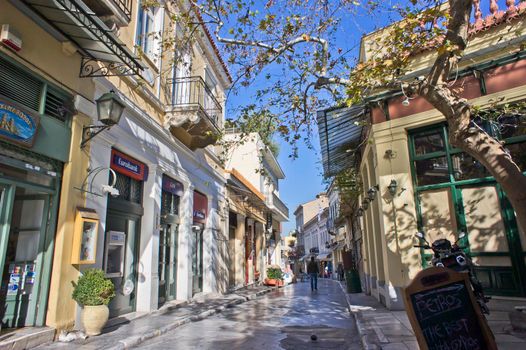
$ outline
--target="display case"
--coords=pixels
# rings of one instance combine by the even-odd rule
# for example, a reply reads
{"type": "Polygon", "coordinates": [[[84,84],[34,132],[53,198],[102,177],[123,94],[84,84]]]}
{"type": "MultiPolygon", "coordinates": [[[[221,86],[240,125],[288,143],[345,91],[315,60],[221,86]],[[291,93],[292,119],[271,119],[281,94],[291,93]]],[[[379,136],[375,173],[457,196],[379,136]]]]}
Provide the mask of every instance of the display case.
{"type": "Polygon", "coordinates": [[[104,269],[107,277],[112,278],[118,277],[122,277],[124,273],[125,246],[126,240],[126,236],[124,232],[116,231],[108,231],[106,235],[106,242],[104,264],[104,269]]]}
{"type": "Polygon", "coordinates": [[[75,220],[75,224],[71,264],[94,264],[96,260],[97,237],[98,233],[99,219],[98,215],[94,209],[84,208],[77,208],[77,212],[75,220]]]}

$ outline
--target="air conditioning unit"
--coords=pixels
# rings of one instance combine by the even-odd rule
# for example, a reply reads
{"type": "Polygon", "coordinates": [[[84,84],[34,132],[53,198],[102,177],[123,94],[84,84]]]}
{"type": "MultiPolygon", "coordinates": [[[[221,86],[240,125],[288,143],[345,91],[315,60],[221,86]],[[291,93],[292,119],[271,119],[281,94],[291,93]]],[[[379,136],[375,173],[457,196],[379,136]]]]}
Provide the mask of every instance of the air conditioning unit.
{"type": "Polygon", "coordinates": [[[6,46],[17,52],[21,50],[22,46],[22,40],[18,34],[13,31],[9,24],[2,24],[2,26],[0,36],[0,41],[6,46]]]}

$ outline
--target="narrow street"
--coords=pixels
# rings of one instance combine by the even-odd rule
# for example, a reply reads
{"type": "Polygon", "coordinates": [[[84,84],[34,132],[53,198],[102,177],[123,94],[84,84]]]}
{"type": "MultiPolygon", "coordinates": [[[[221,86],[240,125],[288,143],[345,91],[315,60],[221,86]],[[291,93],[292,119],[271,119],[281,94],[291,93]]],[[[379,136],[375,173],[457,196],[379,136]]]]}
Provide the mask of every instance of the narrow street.
{"type": "Polygon", "coordinates": [[[341,288],[335,281],[318,279],[318,292],[311,293],[309,282],[299,282],[257,299],[226,310],[217,315],[198,322],[193,322],[180,327],[171,332],[141,344],[138,348],[145,349],[230,349],[361,349],[360,342],[353,318],[349,313],[341,288]],[[317,336],[316,342],[309,339],[313,333],[317,336]]]}

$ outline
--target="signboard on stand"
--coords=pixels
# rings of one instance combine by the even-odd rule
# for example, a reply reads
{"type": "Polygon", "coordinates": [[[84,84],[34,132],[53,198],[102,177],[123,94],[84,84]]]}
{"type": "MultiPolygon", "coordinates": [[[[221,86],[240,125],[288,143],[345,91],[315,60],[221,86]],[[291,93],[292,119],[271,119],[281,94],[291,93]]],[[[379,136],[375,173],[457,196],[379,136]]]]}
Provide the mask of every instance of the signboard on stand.
{"type": "Polygon", "coordinates": [[[420,349],[424,350],[453,349],[469,349],[492,350],[497,348],[493,335],[474,297],[469,280],[469,276],[465,273],[459,273],[449,269],[437,267],[432,267],[419,272],[411,283],[404,290],[404,300],[408,316],[416,336],[420,349]]]}

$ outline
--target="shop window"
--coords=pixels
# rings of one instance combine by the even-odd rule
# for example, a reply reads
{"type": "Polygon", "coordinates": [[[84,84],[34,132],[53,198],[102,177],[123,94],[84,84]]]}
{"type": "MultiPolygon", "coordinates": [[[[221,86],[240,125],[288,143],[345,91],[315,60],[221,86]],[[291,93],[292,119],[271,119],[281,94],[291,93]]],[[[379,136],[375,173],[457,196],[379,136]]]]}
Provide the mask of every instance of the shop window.
{"type": "Polygon", "coordinates": [[[141,204],[142,200],[142,182],[131,178],[116,172],[117,178],[115,186],[119,192],[118,198],[136,203],[141,204]]]}
{"type": "Polygon", "coordinates": [[[437,152],[444,151],[445,143],[443,138],[443,134],[441,128],[431,133],[420,135],[416,135],[414,138],[415,154],[420,155],[437,152]]]}
{"type": "Polygon", "coordinates": [[[453,173],[455,180],[459,181],[486,177],[491,176],[485,167],[473,157],[465,153],[460,153],[452,156],[453,173]]]}
{"type": "MultiPolygon", "coordinates": [[[[515,162],[522,172],[526,172],[526,142],[520,142],[522,143],[517,143],[506,145],[506,150],[508,151],[512,158],[514,162],[515,162]]],[[[526,129],[525,132],[526,134],[526,129]]]]}
{"type": "Polygon", "coordinates": [[[438,158],[433,158],[415,161],[415,165],[417,178],[417,182],[419,186],[435,184],[442,183],[450,181],[449,175],[449,171],[446,157],[436,157],[438,158]]]}
{"type": "Polygon", "coordinates": [[[161,205],[162,211],[161,215],[166,215],[171,214],[178,215],[179,213],[179,207],[180,197],[169,192],[165,191],[162,192],[162,197],[161,199],[162,201],[161,205]]]}
{"type": "Polygon", "coordinates": [[[526,116],[522,115],[511,115],[509,116],[503,116],[498,119],[498,126],[501,138],[505,139],[517,136],[521,136],[526,135],[526,116]]]}

